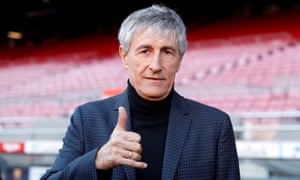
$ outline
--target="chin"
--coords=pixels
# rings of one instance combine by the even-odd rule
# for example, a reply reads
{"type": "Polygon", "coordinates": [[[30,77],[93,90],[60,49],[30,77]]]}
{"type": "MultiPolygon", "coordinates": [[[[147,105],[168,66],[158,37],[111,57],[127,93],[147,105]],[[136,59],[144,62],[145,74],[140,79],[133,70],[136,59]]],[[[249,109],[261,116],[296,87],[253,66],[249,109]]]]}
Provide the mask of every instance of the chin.
{"type": "Polygon", "coordinates": [[[145,94],[148,98],[149,99],[156,100],[160,100],[165,98],[166,96],[166,92],[160,92],[162,91],[158,92],[152,92],[154,91],[150,92],[148,91],[149,92],[145,92],[145,94]]]}

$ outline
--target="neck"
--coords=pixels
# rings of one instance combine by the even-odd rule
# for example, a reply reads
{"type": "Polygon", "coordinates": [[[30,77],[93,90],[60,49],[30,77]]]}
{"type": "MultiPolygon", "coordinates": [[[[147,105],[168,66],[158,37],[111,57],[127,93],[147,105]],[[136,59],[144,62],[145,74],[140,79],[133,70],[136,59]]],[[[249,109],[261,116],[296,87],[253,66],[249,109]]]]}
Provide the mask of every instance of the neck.
{"type": "Polygon", "coordinates": [[[171,103],[171,99],[173,92],[173,90],[165,99],[158,101],[151,101],[144,99],[140,96],[137,93],[133,86],[128,81],[128,85],[129,99],[130,104],[133,111],[138,111],[144,114],[154,114],[164,112],[168,112],[170,108],[171,103]]]}

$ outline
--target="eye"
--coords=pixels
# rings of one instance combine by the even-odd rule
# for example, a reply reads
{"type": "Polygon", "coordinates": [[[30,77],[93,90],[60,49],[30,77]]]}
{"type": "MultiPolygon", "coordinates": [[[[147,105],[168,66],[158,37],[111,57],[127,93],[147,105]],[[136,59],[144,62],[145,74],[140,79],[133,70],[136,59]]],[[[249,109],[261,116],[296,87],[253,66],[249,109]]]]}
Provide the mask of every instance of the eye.
{"type": "Polygon", "coordinates": [[[138,54],[143,56],[147,56],[151,53],[149,48],[142,48],[138,50],[138,54]]]}
{"type": "Polygon", "coordinates": [[[173,53],[169,50],[166,50],[165,53],[167,54],[171,54],[173,53]]]}
{"type": "Polygon", "coordinates": [[[140,51],[142,54],[147,54],[149,52],[148,49],[144,49],[140,51]]]}
{"type": "Polygon", "coordinates": [[[136,51],[136,52],[141,53],[146,53],[148,50],[149,49],[145,46],[141,46],[137,48],[136,51]]]}
{"type": "Polygon", "coordinates": [[[165,49],[164,52],[167,56],[175,56],[175,52],[171,49],[165,49]]]}

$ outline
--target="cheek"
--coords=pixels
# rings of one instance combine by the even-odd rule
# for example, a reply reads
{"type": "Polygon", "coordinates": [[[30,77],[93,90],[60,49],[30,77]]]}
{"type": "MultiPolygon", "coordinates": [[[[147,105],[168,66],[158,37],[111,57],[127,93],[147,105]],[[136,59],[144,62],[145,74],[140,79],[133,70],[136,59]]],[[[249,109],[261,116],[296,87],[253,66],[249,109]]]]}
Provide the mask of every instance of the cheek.
{"type": "Polygon", "coordinates": [[[141,76],[138,74],[141,74],[143,70],[142,66],[140,64],[136,63],[130,63],[132,64],[128,64],[128,70],[131,77],[139,78],[137,77],[141,76]]]}
{"type": "Polygon", "coordinates": [[[131,63],[130,66],[131,70],[137,74],[141,73],[148,67],[146,61],[135,61],[131,63]]]}
{"type": "Polygon", "coordinates": [[[175,73],[179,71],[180,65],[181,64],[176,64],[176,66],[174,68],[175,73]]]}
{"type": "Polygon", "coordinates": [[[165,68],[168,70],[168,71],[170,75],[175,75],[179,70],[179,66],[180,68],[179,64],[175,63],[177,64],[172,64],[169,66],[165,68]]]}

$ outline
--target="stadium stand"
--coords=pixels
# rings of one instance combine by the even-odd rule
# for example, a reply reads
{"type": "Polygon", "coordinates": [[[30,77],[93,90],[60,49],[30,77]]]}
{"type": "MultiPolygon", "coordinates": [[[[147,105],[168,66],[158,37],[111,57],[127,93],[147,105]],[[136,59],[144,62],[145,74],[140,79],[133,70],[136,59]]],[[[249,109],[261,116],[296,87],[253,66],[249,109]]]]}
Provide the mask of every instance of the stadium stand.
{"type": "MultiPolygon", "coordinates": [[[[300,105],[294,104],[290,100],[297,98],[298,85],[299,65],[299,43],[293,42],[292,38],[276,39],[280,38],[280,34],[274,34],[273,40],[260,42],[246,43],[242,43],[238,45],[232,45],[231,40],[224,48],[224,45],[206,48],[204,47],[188,52],[186,57],[188,60],[184,61],[185,65],[183,69],[188,69],[181,74],[179,81],[179,88],[183,88],[183,92],[190,94],[187,95],[207,101],[216,101],[213,104],[231,112],[236,111],[279,110],[298,110],[300,105]],[[258,106],[253,102],[265,102],[266,107],[258,106]],[[227,103],[228,107],[224,107],[223,101],[227,103]],[[285,105],[285,101],[289,101],[289,105],[285,105]]],[[[252,39],[257,39],[261,37],[257,35],[252,39]]]]}
{"type": "MultiPolygon", "coordinates": [[[[178,75],[177,88],[187,96],[215,105],[229,112],[280,110],[296,110],[300,108],[297,102],[299,91],[299,53],[300,45],[287,33],[277,33],[273,34],[239,37],[240,44],[234,39],[228,39],[225,44],[221,40],[218,44],[205,46],[205,42],[192,44],[185,57],[181,71],[178,75]],[[252,38],[252,42],[248,40],[252,38]]],[[[95,52],[82,52],[77,54],[61,55],[45,57],[39,57],[35,62],[3,67],[0,77],[1,98],[0,111],[2,117],[17,116],[54,116],[68,115],[73,107],[85,101],[99,98],[102,91],[106,89],[123,87],[126,80],[123,75],[127,72],[122,67],[118,56],[113,56],[102,58],[95,52]],[[59,61],[52,61],[55,57],[59,61]]],[[[22,58],[22,62],[29,62],[30,58],[22,58]]]]}
{"type": "MultiPolygon", "coordinates": [[[[232,116],[234,127],[236,134],[238,151],[241,161],[241,169],[244,179],[254,177],[266,178],[273,176],[287,176],[300,178],[299,169],[300,149],[300,52],[299,13],[290,13],[283,15],[263,18],[247,21],[235,19],[192,31],[189,35],[189,48],[184,58],[183,64],[176,80],[176,88],[184,95],[198,101],[221,108],[232,116]]],[[[47,44],[36,49],[18,49],[17,56],[1,53],[0,84],[0,153],[15,154],[23,154],[31,156],[4,157],[15,163],[31,164],[44,167],[49,165],[53,161],[58,149],[70,115],[76,106],[88,101],[107,97],[115,93],[121,92],[126,82],[126,71],[122,66],[116,50],[117,44],[111,37],[85,37],[75,41],[58,44],[47,44]],[[32,159],[32,155],[39,156],[32,159]]]]}

